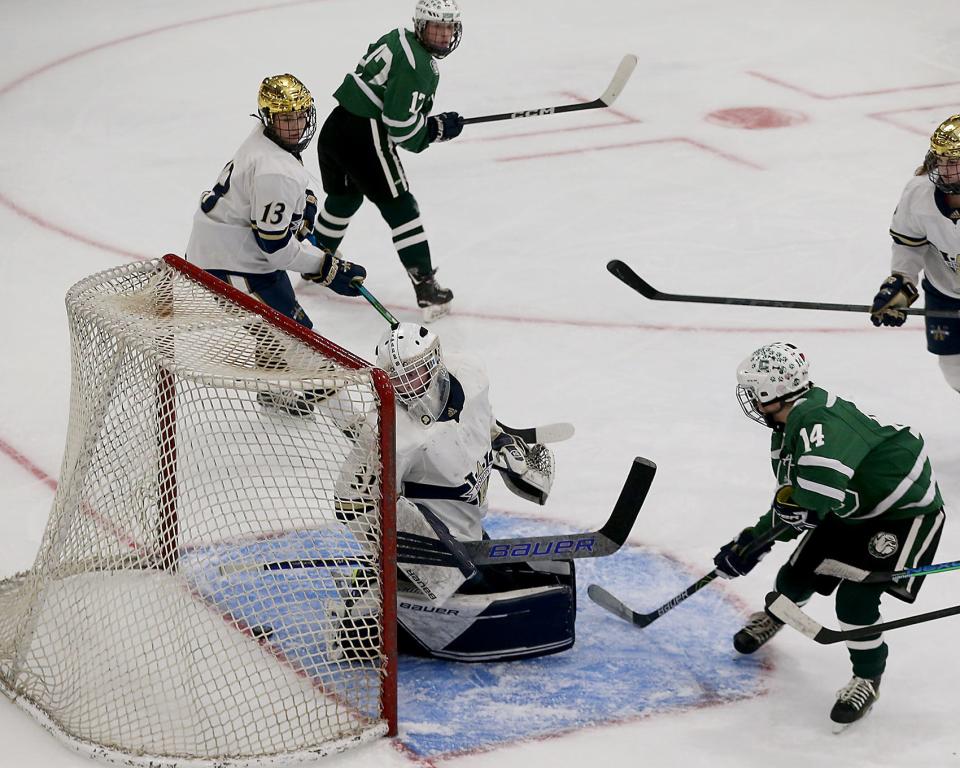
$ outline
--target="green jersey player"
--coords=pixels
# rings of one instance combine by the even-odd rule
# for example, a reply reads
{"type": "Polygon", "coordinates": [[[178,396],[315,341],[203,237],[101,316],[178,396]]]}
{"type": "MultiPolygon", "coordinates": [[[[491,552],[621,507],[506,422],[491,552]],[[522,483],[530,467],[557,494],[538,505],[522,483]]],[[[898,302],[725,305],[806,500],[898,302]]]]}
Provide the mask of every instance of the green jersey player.
{"type": "Polygon", "coordinates": [[[417,201],[411,193],[397,150],[398,146],[417,154],[435,142],[453,139],[462,132],[462,119],[456,111],[430,116],[439,79],[437,61],[457,48],[462,35],[461,14],[455,0],[418,0],[414,15],[414,30],[400,28],[390,31],[371,44],[353,72],[349,73],[334,94],[337,104],[320,130],[317,146],[320,171],[326,197],[317,219],[316,244],[336,252],[351,220],[366,197],[374,203],[391,229],[393,244],[414,286],[418,304],[428,321],[447,313],[454,293],[438,285],[417,201]]]}
{"type": "MultiPolygon", "coordinates": [[[[880,620],[879,605],[884,592],[912,603],[922,583],[922,577],[895,584],[858,583],[815,574],[814,569],[827,557],[867,570],[892,571],[931,563],[936,550],[944,520],[943,503],[921,436],[907,426],[882,424],[850,403],[810,383],[808,360],[793,344],[778,342],[757,349],[738,369],[738,397],[745,414],[772,429],[771,456],[778,487],[770,510],[719,551],[714,560],[721,575],[731,578],[748,573],[771,547],[752,555],[744,552],[756,536],[781,520],[792,526],[780,540],[803,538],[776,578],[776,590],[802,606],[816,592],[827,596],[836,591],[836,614],[844,629],[874,625],[880,620]]],[[[839,691],[830,718],[841,728],[865,715],[876,699],[888,652],[881,632],[874,637],[847,643],[854,674],[850,682],[839,691]]],[[[734,646],[742,653],[753,653],[777,633],[783,624],[765,612],[757,612],[734,638],[734,646]]]]}

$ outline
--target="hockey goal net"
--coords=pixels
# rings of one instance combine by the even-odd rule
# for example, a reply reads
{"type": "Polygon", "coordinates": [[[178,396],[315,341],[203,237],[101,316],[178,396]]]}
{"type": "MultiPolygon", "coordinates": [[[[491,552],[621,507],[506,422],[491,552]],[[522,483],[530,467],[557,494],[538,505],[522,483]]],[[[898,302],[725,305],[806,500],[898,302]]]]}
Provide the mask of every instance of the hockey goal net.
{"type": "Polygon", "coordinates": [[[393,436],[393,394],[383,372],[175,256],[100,272],[73,286],[66,299],[72,342],[72,389],[69,429],[58,489],[33,568],[0,582],[0,689],[76,750],[114,762],[148,765],[280,765],[304,762],[396,730],[395,567],[393,436]]]}

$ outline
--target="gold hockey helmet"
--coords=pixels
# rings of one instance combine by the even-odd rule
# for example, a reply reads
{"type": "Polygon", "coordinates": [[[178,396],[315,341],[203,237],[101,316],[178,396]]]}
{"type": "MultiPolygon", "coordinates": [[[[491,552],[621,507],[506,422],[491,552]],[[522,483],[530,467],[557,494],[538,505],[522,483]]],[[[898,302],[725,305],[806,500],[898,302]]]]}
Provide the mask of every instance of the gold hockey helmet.
{"type": "Polygon", "coordinates": [[[949,117],[939,125],[932,135],[930,141],[930,151],[938,157],[960,159],[960,113],[949,117]]]}
{"type": "Polygon", "coordinates": [[[266,129],[267,135],[284,148],[292,151],[299,152],[306,148],[316,131],[316,110],[312,95],[305,85],[296,77],[290,74],[282,74],[265,78],[261,83],[258,94],[258,114],[266,129]]]}

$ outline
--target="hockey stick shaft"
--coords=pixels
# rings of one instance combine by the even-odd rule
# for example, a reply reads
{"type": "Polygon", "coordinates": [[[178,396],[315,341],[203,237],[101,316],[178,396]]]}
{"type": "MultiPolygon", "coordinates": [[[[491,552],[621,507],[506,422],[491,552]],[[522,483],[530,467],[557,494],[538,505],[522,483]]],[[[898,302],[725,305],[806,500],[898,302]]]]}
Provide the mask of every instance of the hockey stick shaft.
{"type": "Polygon", "coordinates": [[[547,424],[528,428],[517,428],[508,426],[498,420],[497,424],[504,432],[518,437],[528,444],[539,443],[551,443],[565,441],[574,435],[575,429],[572,424],[563,422],[547,424]]]}
{"type": "Polygon", "coordinates": [[[472,117],[463,119],[463,124],[469,124],[507,120],[567,112],[587,110],[607,107],[613,104],[632,74],[637,64],[637,57],[629,54],[623,57],[608,87],[600,97],[592,101],[565,105],[472,117]]]}
{"type": "Polygon", "coordinates": [[[393,316],[391,312],[385,308],[379,300],[360,282],[355,281],[354,284],[359,292],[378,312],[386,321],[390,324],[391,328],[395,328],[399,325],[399,321],[393,316]]]}
{"type": "MultiPolygon", "coordinates": [[[[643,504],[656,472],[656,465],[648,459],[636,457],[612,513],[602,528],[592,532],[530,537],[518,537],[460,542],[471,562],[476,565],[503,564],[556,559],[574,559],[605,556],[614,553],[623,545],[643,504]]],[[[398,561],[418,564],[457,567],[459,563],[452,553],[436,540],[405,532],[397,532],[398,561]]],[[[231,575],[236,573],[292,570],[303,568],[340,567],[370,567],[370,562],[357,558],[304,558],[279,561],[226,563],[219,566],[220,575],[231,575]]]]}
{"type": "Polygon", "coordinates": [[[815,570],[816,574],[826,575],[860,583],[881,583],[904,580],[919,576],[923,576],[956,570],[960,570],[960,560],[921,566],[888,572],[863,570],[833,559],[825,559],[815,570]]]}
{"type": "MultiPolygon", "coordinates": [[[[600,606],[641,628],[645,627],[721,576],[720,572],[716,569],[702,577],[655,610],[648,613],[641,613],[633,610],[609,592],[598,585],[592,584],[588,586],[588,596],[600,606]]],[[[760,536],[751,543],[744,554],[752,554],[768,545],[790,527],[782,522],[760,536]]]]}
{"type": "Polygon", "coordinates": [[[821,644],[832,644],[840,642],[872,638],[885,631],[900,628],[960,614],[960,605],[953,606],[912,616],[848,630],[833,630],[824,626],[802,611],[803,610],[787,597],[776,592],[768,593],[766,600],[767,611],[806,636],[821,644]]]}
{"type": "MultiPolygon", "coordinates": [[[[619,260],[613,260],[607,263],[608,271],[627,285],[651,300],[696,303],[735,305],[829,311],[838,311],[868,313],[873,309],[868,305],[859,305],[821,302],[779,300],[674,294],[661,292],[637,275],[631,267],[619,260]]],[[[912,315],[923,315],[933,318],[960,318],[960,311],[926,310],[922,308],[903,308],[898,311],[912,315]]]]}

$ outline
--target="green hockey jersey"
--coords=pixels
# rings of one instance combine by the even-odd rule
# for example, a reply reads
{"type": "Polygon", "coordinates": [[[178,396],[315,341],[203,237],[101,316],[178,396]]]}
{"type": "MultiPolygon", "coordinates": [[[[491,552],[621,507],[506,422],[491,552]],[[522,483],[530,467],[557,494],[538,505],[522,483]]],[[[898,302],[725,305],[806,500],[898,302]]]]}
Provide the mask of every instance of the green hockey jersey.
{"type": "Polygon", "coordinates": [[[412,31],[399,28],[387,33],[370,46],[354,72],[348,74],[333,95],[341,106],[355,116],[379,119],[386,129],[391,141],[413,152],[420,152],[428,146],[426,120],[432,108],[439,77],[436,61],[422,46],[412,31]]]}
{"type": "Polygon", "coordinates": [[[858,410],[855,405],[815,386],[794,404],[782,432],[773,432],[771,457],[778,484],[793,486],[793,501],[800,506],[815,511],[821,520],[829,513],[851,522],[874,518],[898,519],[933,513],[942,507],[943,503],[922,437],[910,428],[898,425],[885,425],[858,410]]]}

